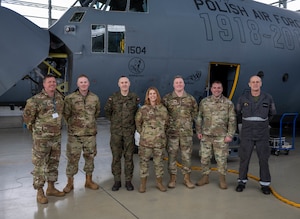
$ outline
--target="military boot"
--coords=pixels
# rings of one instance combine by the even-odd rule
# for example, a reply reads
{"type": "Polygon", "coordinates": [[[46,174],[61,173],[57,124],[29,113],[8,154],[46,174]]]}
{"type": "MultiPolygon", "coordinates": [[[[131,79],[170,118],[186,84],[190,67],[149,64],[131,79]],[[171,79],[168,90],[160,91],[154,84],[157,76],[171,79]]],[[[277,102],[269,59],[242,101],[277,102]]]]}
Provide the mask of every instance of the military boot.
{"type": "Polygon", "coordinates": [[[156,186],[159,190],[163,192],[167,191],[167,190],[163,184],[162,183],[162,177],[158,177],[157,179],[156,177],[156,186]]]}
{"type": "Polygon", "coordinates": [[[176,175],[174,174],[170,174],[170,180],[168,186],[168,188],[175,188],[176,184],[176,175]]]}
{"type": "Polygon", "coordinates": [[[125,181],[125,186],[128,191],[130,191],[134,190],[134,186],[132,185],[131,181],[125,181]]]}
{"type": "Polygon", "coordinates": [[[38,203],[42,204],[46,204],[48,203],[48,199],[47,198],[44,194],[44,192],[43,188],[38,188],[37,193],[37,199],[38,203]]]}
{"type": "Polygon", "coordinates": [[[68,182],[64,189],[62,190],[66,193],[70,193],[69,192],[74,189],[73,180],[75,179],[72,177],[68,177],[68,182]]]}
{"type": "Polygon", "coordinates": [[[141,183],[139,188],[139,192],[142,193],[146,192],[146,185],[147,177],[143,177],[139,180],[141,180],[141,183]]]}
{"type": "Polygon", "coordinates": [[[118,191],[121,186],[121,181],[115,181],[113,187],[112,186],[112,191],[118,191]]]}
{"type": "Polygon", "coordinates": [[[201,177],[201,179],[195,184],[198,186],[202,186],[206,184],[209,184],[209,175],[205,174],[201,177]]]}
{"type": "Polygon", "coordinates": [[[220,184],[219,185],[221,189],[227,189],[227,185],[225,177],[225,175],[221,174],[219,176],[219,180],[220,184]]]}
{"type": "Polygon", "coordinates": [[[85,187],[90,189],[95,190],[99,189],[99,185],[98,185],[92,181],[92,175],[86,175],[86,178],[85,187]]]}
{"type": "Polygon", "coordinates": [[[189,174],[185,174],[184,177],[184,186],[185,184],[187,188],[191,189],[195,188],[195,185],[191,182],[190,178],[190,174],[188,173],[189,174]]]}
{"type": "Polygon", "coordinates": [[[46,191],[46,195],[48,196],[52,196],[61,197],[65,196],[65,193],[60,191],[55,188],[54,183],[53,181],[48,181],[48,187],[46,191]]]}

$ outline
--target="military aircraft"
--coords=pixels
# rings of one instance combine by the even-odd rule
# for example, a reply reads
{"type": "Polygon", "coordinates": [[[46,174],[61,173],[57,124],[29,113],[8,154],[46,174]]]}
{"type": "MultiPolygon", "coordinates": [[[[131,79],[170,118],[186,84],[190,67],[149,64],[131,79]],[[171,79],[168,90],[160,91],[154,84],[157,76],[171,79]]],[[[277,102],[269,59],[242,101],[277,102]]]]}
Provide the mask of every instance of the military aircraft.
{"type": "Polygon", "coordinates": [[[19,106],[25,103],[26,99],[39,92],[43,75],[51,73],[56,75],[59,84],[57,88],[64,96],[76,89],[76,80],[78,75],[85,74],[89,76],[91,83],[90,89],[98,95],[103,107],[109,95],[118,90],[117,81],[122,74],[131,80],[131,90],[137,93],[143,101],[146,89],[150,86],[157,86],[162,96],[173,90],[172,84],[174,76],[183,75],[186,85],[186,91],[191,93],[198,101],[209,94],[210,83],[215,80],[223,81],[224,94],[235,102],[242,93],[249,89],[248,84],[250,76],[257,75],[263,79],[263,89],[272,94],[276,103],[278,114],[300,111],[299,93],[300,49],[300,14],[295,12],[248,0],[150,0],[83,0],[75,2],[49,29],[42,29],[18,14],[4,7],[0,7],[0,61],[0,101],[1,105],[19,106]]]}

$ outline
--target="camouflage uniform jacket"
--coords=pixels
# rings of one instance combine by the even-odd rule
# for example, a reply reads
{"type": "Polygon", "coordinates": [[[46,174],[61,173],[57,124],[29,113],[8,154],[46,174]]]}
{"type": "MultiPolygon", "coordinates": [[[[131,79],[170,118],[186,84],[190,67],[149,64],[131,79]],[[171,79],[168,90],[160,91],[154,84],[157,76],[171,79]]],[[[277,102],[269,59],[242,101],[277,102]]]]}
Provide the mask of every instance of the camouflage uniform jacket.
{"type": "Polygon", "coordinates": [[[182,97],[178,97],[175,92],[173,92],[168,94],[163,98],[163,102],[167,109],[169,114],[169,126],[167,131],[167,135],[170,136],[183,136],[181,137],[193,136],[193,122],[196,118],[198,110],[198,106],[196,101],[194,97],[191,95],[185,92],[184,93],[182,97]]]}
{"type": "Polygon", "coordinates": [[[135,134],[134,133],[136,128],[135,125],[135,115],[137,111],[140,99],[135,93],[129,92],[127,96],[123,96],[120,91],[119,91],[110,96],[104,108],[106,117],[110,120],[111,124],[110,128],[111,132],[111,134],[127,136],[135,134]]]}
{"type": "Polygon", "coordinates": [[[68,134],[74,136],[92,136],[97,134],[97,125],[96,120],[99,115],[100,111],[100,103],[99,99],[97,95],[89,91],[86,96],[82,96],[78,90],[65,97],[65,103],[63,115],[67,123],[68,127],[68,134]]]}
{"type": "Polygon", "coordinates": [[[196,129],[197,133],[199,133],[210,136],[224,136],[233,137],[236,130],[236,116],[234,108],[234,104],[227,98],[223,96],[218,99],[211,95],[203,99],[200,103],[198,116],[196,122],[196,129]]]}
{"type": "Polygon", "coordinates": [[[33,138],[49,138],[61,135],[62,119],[62,115],[64,103],[62,96],[56,91],[54,97],[49,97],[47,93],[43,90],[38,94],[28,99],[26,105],[24,109],[23,119],[25,124],[26,124],[28,129],[32,132],[33,138]],[[53,116],[57,113],[58,117],[53,116]]]}
{"type": "Polygon", "coordinates": [[[139,145],[141,146],[155,148],[153,147],[160,148],[164,148],[166,145],[166,130],[168,122],[168,118],[169,118],[167,109],[161,104],[155,106],[147,105],[142,106],[137,112],[135,119],[136,123],[136,128],[140,135],[140,140],[139,145]]]}

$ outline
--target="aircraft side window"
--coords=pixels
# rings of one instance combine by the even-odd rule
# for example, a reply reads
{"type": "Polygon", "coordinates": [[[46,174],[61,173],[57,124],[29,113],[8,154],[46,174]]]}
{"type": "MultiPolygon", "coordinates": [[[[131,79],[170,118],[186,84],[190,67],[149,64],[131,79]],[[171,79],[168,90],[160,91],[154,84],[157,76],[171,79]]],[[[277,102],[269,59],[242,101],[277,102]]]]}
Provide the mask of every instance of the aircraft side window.
{"type": "Polygon", "coordinates": [[[130,0],[130,11],[143,12],[147,12],[147,0],[130,0]]]}
{"type": "Polygon", "coordinates": [[[128,3],[129,5],[129,9],[130,11],[143,12],[147,12],[147,0],[111,0],[109,4],[110,6],[110,10],[117,11],[127,11],[128,9],[128,3]]]}
{"type": "Polygon", "coordinates": [[[82,18],[83,19],[85,12],[78,12],[74,13],[70,20],[70,22],[81,22],[82,18]]]}
{"type": "Polygon", "coordinates": [[[124,53],[125,47],[125,26],[121,25],[108,25],[108,52],[115,53],[124,53]]]}
{"type": "Polygon", "coordinates": [[[91,39],[92,45],[92,52],[104,52],[105,34],[105,25],[92,25],[91,28],[91,35],[92,41],[91,39]]]}
{"type": "Polygon", "coordinates": [[[125,11],[126,9],[127,0],[111,0],[110,5],[110,10],[119,11],[125,11]]]}

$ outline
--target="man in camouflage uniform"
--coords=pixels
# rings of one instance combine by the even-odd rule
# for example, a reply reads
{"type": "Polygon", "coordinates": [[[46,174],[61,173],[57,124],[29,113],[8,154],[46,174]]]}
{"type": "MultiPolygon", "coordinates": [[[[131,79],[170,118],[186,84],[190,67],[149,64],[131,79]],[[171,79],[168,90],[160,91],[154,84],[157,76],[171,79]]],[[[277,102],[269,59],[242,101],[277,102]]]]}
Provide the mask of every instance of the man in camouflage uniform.
{"type": "Polygon", "coordinates": [[[67,154],[68,162],[66,172],[68,178],[68,182],[63,191],[67,193],[74,189],[73,180],[74,175],[78,173],[78,164],[81,155],[81,151],[83,151],[83,156],[85,160],[84,170],[86,174],[86,178],[85,187],[96,190],[100,187],[92,181],[92,175],[94,168],[94,158],[97,153],[96,139],[97,129],[97,125],[96,120],[100,112],[100,102],[98,96],[89,91],[89,78],[85,75],[80,75],[77,80],[78,89],[74,92],[65,97],[65,105],[63,114],[68,126],[68,138],[66,156],[67,154]]]}
{"type": "Polygon", "coordinates": [[[105,111],[106,117],[110,120],[111,124],[110,130],[111,134],[110,144],[112,152],[112,173],[114,176],[114,184],[112,188],[113,191],[117,191],[121,186],[121,160],[123,154],[125,162],[124,164],[125,176],[125,185],[128,191],[135,190],[131,182],[133,174],[134,164],[133,165],[134,142],[134,134],[136,129],[135,124],[135,115],[138,108],[139,98],[136,94],[129,91],[130,83],[129,79],[122,75],[119,79],[118,84],[120,91],[115,93],[111,96],[109,98],[105,106],[105,111]]]}
{"type": "Polygon", "coordinates": [[[219,183],[220,189],[227,189],[225,177],[227,170],[228,145],[232,140],[232,139],[236,130],[236,115],[234,109],[234,104],[227,98],[222,95],[223,87],[221,81],[216,81],[212,83],[211,88],[212,95],[205,98],[200,102],[199,107],[199,111],[198,116],[196,122],[196,130],[198,138],[201,140],[201,148],[198,154],[201,156],[202,172],[202,177],[196,184],[199,186],[201,186],[209,183],[210,166],[210,162],[212,157],[214,153],[218,168],[220,185],[219,183]]]}
{"type": "Polygon", "coordinates": [[[150,158],[153,156],[153,160],[156,178],[157,188],[161,191],[165,193],[166,189],[162,183],[162,179],[164,172],[164,163],[163,165],[164,152],[166,145],[166,130],[169,118],[167,109],[161,103],[161,99],[160,95],[158,91],[155,87],[149,87],[146,93],[145,100],[145,104],[138,111],[135,118],[137,131],[140,133],[139,151],[140,163],[140,172],[141,184],[139,190],[142,193],[146,191],[146,182],[149,175],[148,171],[150,158]]]}
{"type": "Polygon", "coordinates": [[[48,187],[46,191],[47,196],[55,196],[60,197],[65,195],[64,193],[57,190],[54,186],[54,182],[56,182],[58,178],[58,168],[61,151],[61,137],[62,115],[64,104],[62,96],[56,91],[56,80],[54,76],[48,75],[43,79],[43,85],[44,89],[38,94],[27,100],[23,116],[24,122],[32,133],[33,142],[32,155],[32,162],[34,166],[33,175],[33,186],[37,191],[37,201],[42,204],[48,203],[48,200],[44,193],[43,187],[46,181],[48,181],[48,187]]]}
{"type": "Polygon", "coordinates": [[[189,188],[195,188],[194,184],[190,181],[191,165],[191,159],[193,140],[192,141],[193,133],[193,122],[196,117],[198,109],[197,103],[194,97],[186,92],[185,92],[184,88],[185,86],[183,78],[180,76],[176,76],[173,83],[174,91],[166,95],[163,99],[164,104],[168,110],[169,115],[170,119],[169,126],[167,131],[168,145],[167,143],[168,157],[168,161],[170,177],[170,181],[168,185],[169,188],[175,188],[176,182],[177,169],[176,162],[178,152],[181,151],[182,166],[182,173],[184,176],[184,184],[189,188]]]}

